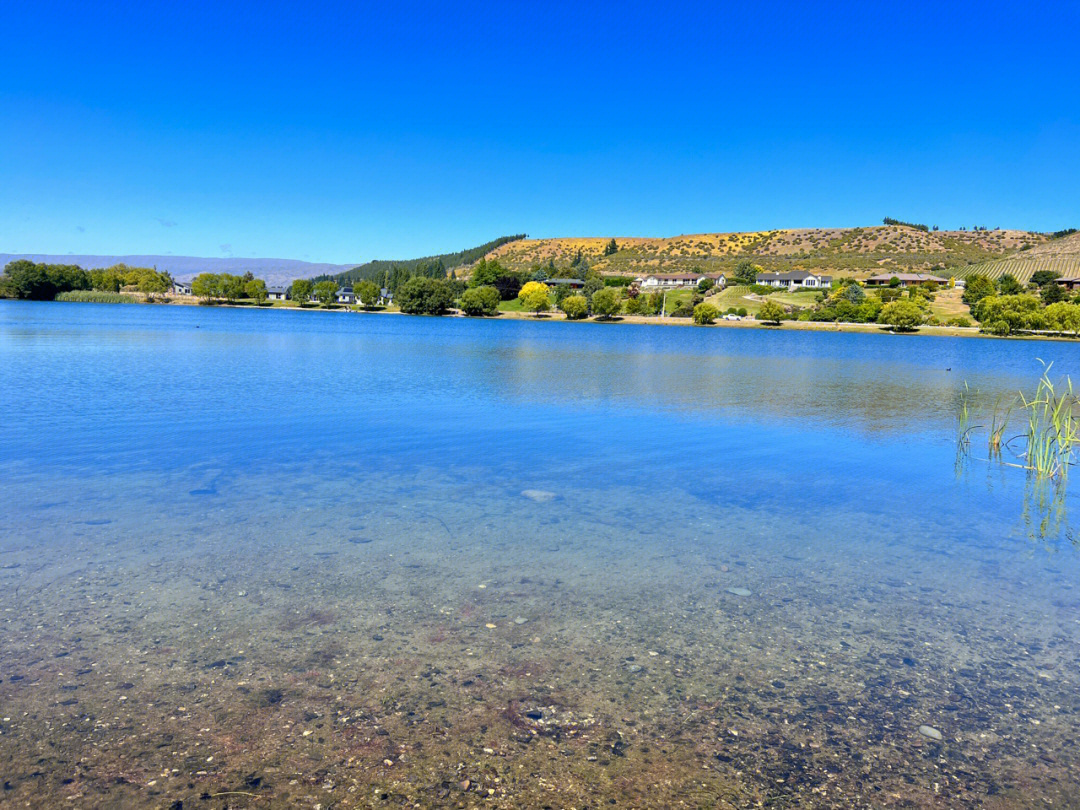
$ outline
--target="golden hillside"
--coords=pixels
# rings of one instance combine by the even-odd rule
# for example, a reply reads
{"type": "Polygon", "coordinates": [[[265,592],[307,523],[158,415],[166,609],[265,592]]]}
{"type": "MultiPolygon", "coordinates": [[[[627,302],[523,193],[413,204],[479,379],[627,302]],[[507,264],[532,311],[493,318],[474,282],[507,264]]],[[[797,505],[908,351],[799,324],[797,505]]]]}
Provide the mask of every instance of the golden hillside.
{"type": "Polygon", "coordinates": [[[907,226],[883,225],[863,228],[791,229],[759,232],[682,235],[668,238],[615,237],[619,251],[609,257],[602,254],[611,237],[524,239],[500,246],[487,256],[514,270],[524,270],[553,261],[558,266],[568,265],[579,251],[602,273],[636,274],[646,272],[675,271],[699,268],[707,272],[730,269],[745,258],[770,270],[798,268],[858,274],[895,270],[899,271],[933,267],[958,268],[999,258],[1024,248],[1035,251],[1047,241],[1046,235],[1018,230],[973,231],[924,231],[907,226]]]}

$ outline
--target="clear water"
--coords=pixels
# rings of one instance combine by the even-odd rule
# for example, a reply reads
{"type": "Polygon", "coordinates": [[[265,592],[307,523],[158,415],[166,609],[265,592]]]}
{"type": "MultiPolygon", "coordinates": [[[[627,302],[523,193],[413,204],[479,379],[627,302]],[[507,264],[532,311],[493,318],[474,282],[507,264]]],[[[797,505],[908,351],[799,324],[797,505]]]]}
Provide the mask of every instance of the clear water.
{"type": "Polygon", "coordinates": [[[1075,344],[777,331],[432,319],[338,313],[0,302],[0,804],[31,807],[544,807],[1080,807],[1080,590],[1068,516],[1077,494],[1067,491],[1048,514],[1022,472],[973,460],[956,471],[954,411],[965,381],[983,400],[1032,386],[1044,361],[1080,380],[1080,350],[1075,344]]]}

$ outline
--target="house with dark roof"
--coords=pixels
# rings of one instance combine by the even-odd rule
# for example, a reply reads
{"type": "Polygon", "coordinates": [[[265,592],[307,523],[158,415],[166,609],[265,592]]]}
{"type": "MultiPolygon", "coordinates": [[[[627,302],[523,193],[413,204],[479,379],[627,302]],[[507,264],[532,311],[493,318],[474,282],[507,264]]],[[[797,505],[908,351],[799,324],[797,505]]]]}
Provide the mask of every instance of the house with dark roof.
{"type": "Polygon", "coordinates": [[[790,289],[820,289],[830,286],[832,281],[831,276],[819,275],[803,270],[794,270],[781,273],[761,273],[756,276],[756,281],[758,285],[790,289]]]}
{"type": "Polygon", "coordinates": [[[173,294],[182,295],[192,295],[192,287],[190,281],[174,281],[172,287],[173,294]]]}
{"type": "Polygon", "coordinates": [[[336,294],[336,302],[342,304],[354,304],[356,301],[353,289],[352,287],[340,287],[336,294]]]}
{"type": "Polygon", "coordinates": [[[290,291],[288,287],[280,286],[271,286],[267,288],[267,296],[269,300],[282,301],[290,299],[290,291]]]}

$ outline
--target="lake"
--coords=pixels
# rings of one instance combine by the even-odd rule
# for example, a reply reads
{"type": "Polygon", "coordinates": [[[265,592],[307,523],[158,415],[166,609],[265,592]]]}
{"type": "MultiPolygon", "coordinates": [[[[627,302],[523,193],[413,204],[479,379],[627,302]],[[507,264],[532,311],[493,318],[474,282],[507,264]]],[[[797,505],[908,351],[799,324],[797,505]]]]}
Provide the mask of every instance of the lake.
{"type": "Polygon", "coordinates": [[[0,782],[0,803],[14,807],[677,807],[1080,807],[1080,566],[1068,515],[1077,513],[1076,491],[1040,489],[1022,470],[985,461],[985,443],[958,465],[956,412],[965,388],[985,412],[997,397],[1032,390],[1043,366],[1080,380],[1080,349],[1074,343],[412,317],[368,314],[0,301],[0,782]]]}

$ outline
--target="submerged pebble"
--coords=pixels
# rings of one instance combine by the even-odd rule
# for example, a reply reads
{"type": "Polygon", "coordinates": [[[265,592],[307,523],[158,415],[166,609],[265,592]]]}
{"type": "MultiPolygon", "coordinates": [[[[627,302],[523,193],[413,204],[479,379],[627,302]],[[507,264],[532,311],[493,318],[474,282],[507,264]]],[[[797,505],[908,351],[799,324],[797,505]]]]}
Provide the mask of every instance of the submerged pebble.
{"type": "Polygon", "coordinates": [[[726,589],[727,594],[728,593],[739,596],[749,596],[753,593],[749,589],[742,587],[730,587],[726,589]]]}
{"type": "Polygon", "coordinates": [[[933,727],[926,725],[921,725],[918,730],[920,734],[930,739],[938,741],[943,739],[942,733],[933,727]]]}
{"type": "Polygon", "coordinates": [[[521,495],[534,501],[542,503],[551,501],[557,497],[556,493],[550,491],[534,489],[526,489],[521,492],[521,495]]]}
{"type": "Polygon", "coordinates": [[[521,625],[527,622],[527,619],[519,616],[514,619],[514,623],[518,625],[521,625]]]}

